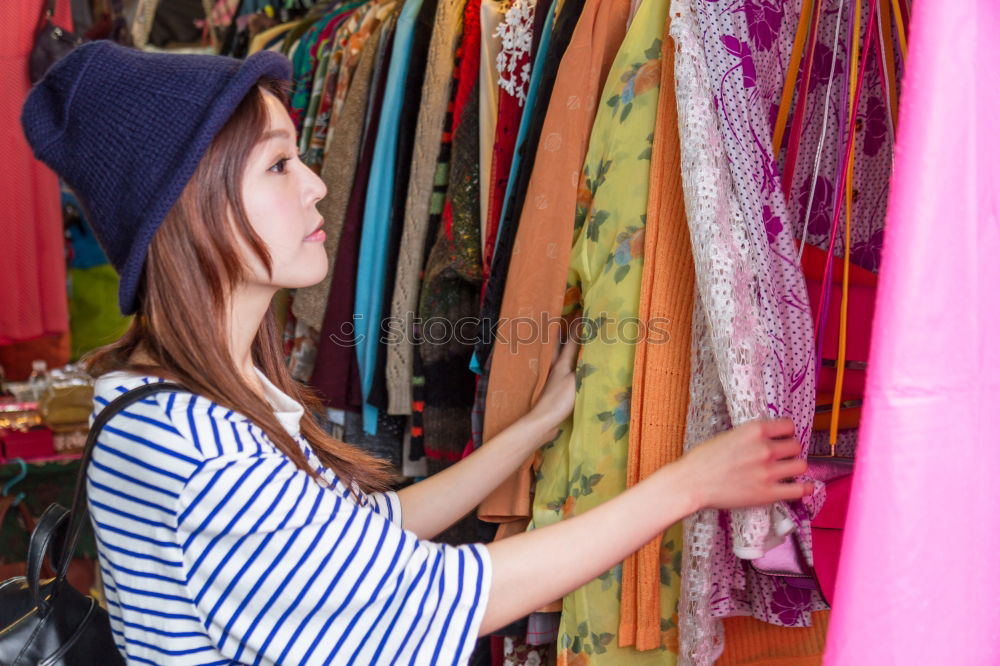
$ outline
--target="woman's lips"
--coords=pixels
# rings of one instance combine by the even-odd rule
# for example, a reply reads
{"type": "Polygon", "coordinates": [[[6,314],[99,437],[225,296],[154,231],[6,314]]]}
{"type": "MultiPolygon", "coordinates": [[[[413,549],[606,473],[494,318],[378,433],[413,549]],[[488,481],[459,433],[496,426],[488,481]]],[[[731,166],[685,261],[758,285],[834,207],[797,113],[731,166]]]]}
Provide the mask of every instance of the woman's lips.
{"type": "Polygon", "coordinates": [[[305,237],[304,242],[322,242],[326,239],[326,235],[322,228],[323,224],[320,224],[315,231],[305,237]]]}

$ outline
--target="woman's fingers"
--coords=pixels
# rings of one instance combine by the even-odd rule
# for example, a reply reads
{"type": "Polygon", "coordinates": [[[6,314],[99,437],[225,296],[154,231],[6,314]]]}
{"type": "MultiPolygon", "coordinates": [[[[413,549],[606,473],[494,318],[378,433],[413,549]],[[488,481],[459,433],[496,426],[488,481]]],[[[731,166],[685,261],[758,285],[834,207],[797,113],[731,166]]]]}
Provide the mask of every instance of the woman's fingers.
{"type": "Polygon", "coordinates": [[[768,442],[772,459],[777,460],[794,457],[798,457],[801,452],[801,445],[799,441],[795,439],[781,439],[768,442]]]}
{"type": "Polygon", "coordinates": [[[807,463],[801,457],[801,444],[795,437],[794,426],[791,421],[784,420],[762,421],[747,423],[720,435],[688,452],[683,459],[689,470],[688,474],[697,480],[697,487],[702,488],[704,506],[723,509],[765,505],[773,501],[797,499],[812,490],[803,483],[785,483],[786,479],[802,478],[807,472],[807,463]]]}
{"type": "Polygon", "coordinates": [[[576,365],[577,357],[579,349],[579,343],[572,335],[564,344],[559,351],[559,354],[556,360],[556,366],[566,371],[574,370],[576,365]]]}
{"type": "Polygon", "coordinates": [[[787,501],[800,499],[804,496],[813,494],[814,484],[810,482],[801,483],[800,481],[794,483],[786,483],[778,484],[775,489],[775,500],[783,500],[787,501]]]}
{"type": "Polygon", "coordinates": [[[795,431],[794,423],[788,419],[783,418],[774,420],[760,421],[762,436],[771,439],[781,439],[794,437],[795,431]]]}
{"type": "Polygon", "coordinates": [[[807,461],[803,459],[794,459],[792,460],[780,461],[774,464],[769,470],[769,477],[773,480],[778,480],[797,477],[803,474],[807,471],[807,461]]]}

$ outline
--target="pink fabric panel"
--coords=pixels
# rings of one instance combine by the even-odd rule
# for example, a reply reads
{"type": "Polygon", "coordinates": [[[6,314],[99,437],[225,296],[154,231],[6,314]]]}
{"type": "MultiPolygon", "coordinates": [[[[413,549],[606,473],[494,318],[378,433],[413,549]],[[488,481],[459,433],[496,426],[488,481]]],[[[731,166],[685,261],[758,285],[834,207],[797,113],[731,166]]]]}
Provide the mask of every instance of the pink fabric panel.
{"type": "Polygon", "coordinates": [[[993,61],[1000,36],[1000,5],[994,0],[921,0],[913,2],[909,58],[904,80],[895,167],[890,188],[889,209],[859,450],[825,658],[825,666],[868,664],[1000,664],[1000,574],[996,564],[1000,548],[1000,336],[1000,74],[993,61]]]}
{"type": "MultiPolygon", "coordinates": [[[[0,101],[0,262],[0,345],[32,339],[47,334],[65,332],[68,326],[65,260],[59,186],[56,175],[33,156],[21,129],[20,120],[21,109],[30,88],[26,65],[45,0],[0,1],[0,101]]],[[[58,0],[54,22],[61,27],[72,29],[69,0],[58,0]]]]}

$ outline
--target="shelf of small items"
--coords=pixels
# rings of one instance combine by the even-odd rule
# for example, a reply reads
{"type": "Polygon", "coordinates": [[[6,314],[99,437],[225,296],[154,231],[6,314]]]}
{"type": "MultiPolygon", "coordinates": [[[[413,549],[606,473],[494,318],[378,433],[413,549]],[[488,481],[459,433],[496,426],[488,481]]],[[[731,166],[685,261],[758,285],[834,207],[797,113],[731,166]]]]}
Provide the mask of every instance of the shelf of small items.
{"type": "Polygon", "coordinates": [[[89,377],[74,365],[48,372],[41,383],[8,383],[0,397],[0,462],[19,458],[28,461],[44,461],[79,454],[85,442],[92,407],[93,387],[89,377]]]}
{"type": "MultiPolygon", "coordinates": [[[[0,494],[16,496],[12,507],[22,503],[36,519],[50,503],[56,502],[68,507],[72,502],[80,456],[86,438],[93,397],[92,383],[88,377],[75,367],[69,366],[46,373],[43,384],[7,383],[0,396],[0,494]]],[[[6,565],[16,567],[25,560],[29,533],[23,519],[24,512],[8,510],[0,526],[0,573],[6,565]]],[[[78,557],[96,557],[93,540],[88,525],[77,552],[78,557]]]]}

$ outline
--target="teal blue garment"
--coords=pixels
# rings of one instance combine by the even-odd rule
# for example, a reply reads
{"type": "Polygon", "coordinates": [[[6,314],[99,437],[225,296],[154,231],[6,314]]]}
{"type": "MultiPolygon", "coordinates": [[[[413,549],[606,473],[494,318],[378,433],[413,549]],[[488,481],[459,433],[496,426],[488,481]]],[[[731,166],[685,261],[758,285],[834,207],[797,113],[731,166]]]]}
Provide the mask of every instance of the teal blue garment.
{"type": "MultiPolygon", "coordinates": [[[[512,193],[512,188],[516,180],[515,175],[518,171],[521,158],[522,147],[528,127],[533,119],[534,109],[537,98],[540,77],[543,70],[542,65],[547,57],[555,15],[556,2],[552,2],[547,13],[537,51],[532,64],[532,73],[516,140],[510,172],[505,192],[497,235],[499,237],[512,193]]],[[[470,370],[478,375],[483,373],[476,354],[473,354],[470,361],[470,370]]]]}
{"type": "Polygon", "coordinates": [[[366,196],[359,255],[355,300],[355,342],[363,399],[363,424],[365,432],[372,435],[376,433],[378,409],[367,403],[374,377],[382,314],[382,303],[386,277],[387,249],[393,198],[398,131],[416,21],[423,0],[406,0],[397,22],[383,101],[380,115],[366,196]]]}
{"type": "Polygon", "coordinates": [[[83,212],[82,207],[74,193],[68,189],[64,182],[60,181],[61,193],[61,202],[63,214],[63,226],[69,239],[70,251],[70,268],[79,269],[85,269],[108,264],[108,260],[83,212]]]}
{"type": "Polygon", "coordinates": [[[291,59],[292,69],[292,74],[289,104],[289,113],[296,127],[297,135],[301,136],[306,109],[310,95],[310,89],[313,79],[315,63],[312,57],[312,52],[320,33],[327,24],[335,18],[336,14],[332,13],[323,17],[307,29],[305,33],[299,38],[297,47],[291,59]]]}

